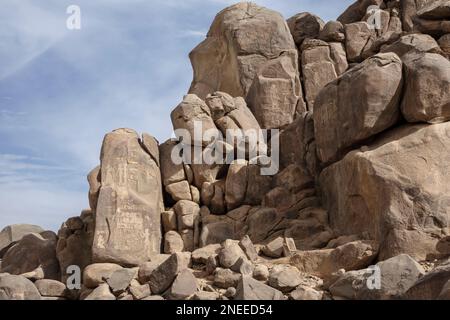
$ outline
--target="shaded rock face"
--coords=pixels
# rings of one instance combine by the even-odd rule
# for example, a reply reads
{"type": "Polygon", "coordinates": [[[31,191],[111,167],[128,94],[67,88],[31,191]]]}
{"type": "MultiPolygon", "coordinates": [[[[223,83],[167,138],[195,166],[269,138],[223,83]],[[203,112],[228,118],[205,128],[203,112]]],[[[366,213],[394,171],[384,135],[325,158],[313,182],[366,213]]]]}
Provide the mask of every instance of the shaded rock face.
{"type": "Polygon", "coordinates": [[[31,281],[21,276],[14,275],[0,274],[0,300],[41,300],[41,296],[38,290],[31,281]]]}
{"type": "Polygon", "coordinates": [[[194,71],[194,79],[189,92],[197,94],[202,99],[206,98],[207,94],[217,91],[222,91],[234,96],[240,96],[244,97],[263,128],[278,128],[286,125],[293,121],[296,111],[303,112],[305,107],[301,102],[297,108],[297,103],[302,95],[298,76],[297,51],[288,27],[281,15],[273,11],[258,6],[252,3],[240,3],[223,10],[216,17],[207,35],[207,39],[191,52],[190,56],[194,71]],[[283,96],[277,93],[283,91],[283,96]]]}
{"type": "Polygon", "coordinates": [[[126,264],[135,265],[148,260],[151,254],[159,253],[161,244],[160,215],[162,208],[162,190],[160,172],[158,166],[151,156],[142,148],[138,135],[134,131],[127,129],[119,129],[105,136],[102,148],[101,159],[101,185],[96,213],[95,230],[92,251],[94,262],[116,262],[126,264]]]}
{"type": "Polygon", "coordinates": [[[449,168],[448,160],[450,156],[447,148],[441,147],[448,144],[450,125],[447,123],[428,126],[405,126],[387,133],[377,142],[372,145],[350,153],[342,160],[325,169],[319,177],[324,196],[325,205],[329,210],[331,227],[339,234],[356,234],[367,231],[374,239],[381,241],[380,259],[385,259],[401,253],[406,253],[417,259],[425,259],[431,255],[448,254],[448,252],[440,252],[439,239],[445,237],[445,229],[448,225],[450,203],[448,186],[449,168]]]}
{"type": "Polygon", "coordinates": [[[56,253],[59,263],[63,282],[67,281],[67,270],[69,266],[75,265],[79,267],[81,271],[87,266],[92,263],[92,248],[94,232],[94,213],[91,211],[85,211],[78,217],[69,218],[62,226],[58,232],[58,240],[56,248],[56,253]]]}
{"type": "Polygon", "coordinates": [[[39,268],[41,268],[43,272],[43,276],[48,279],[54,279],[56,280],[60,278],[60,270],[58,261],[56,257],[56,235],[43,233],[43,235],[35,233],[27,234],[17,243],[11,247],[3,257],[1,267],[1,271],[15,275],[19,275],[31,272],[39,268]]]}
{"type": "Polygon", "coordinates": [[[318,157],[324,163],[329,163],[339,158],[346,149],[371,137],[376,134],[389,128],[398,121],[400,114],[399,106],[403,84],[402,71],[402,63],[396,54],[389,53],[385,54],[379,54],[350,70],[324,88],[319,95],[315,104],[314,123],[318,157]],[[358,92],[356,97],[354,92],[358,92]]]}

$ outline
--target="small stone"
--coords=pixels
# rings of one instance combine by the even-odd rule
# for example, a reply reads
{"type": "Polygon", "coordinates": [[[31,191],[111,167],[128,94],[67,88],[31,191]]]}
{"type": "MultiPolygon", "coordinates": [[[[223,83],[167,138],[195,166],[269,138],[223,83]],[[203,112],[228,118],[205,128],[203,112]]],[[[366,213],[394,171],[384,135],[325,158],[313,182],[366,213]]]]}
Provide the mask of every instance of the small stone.
{"type": "Polygon", "coordinates": [[[282,292],[264,284],[248,276],[243,276],[238,285],[236,294],[234,300],[285,300],[282,292]]]}
{"type": "Polygon", "coordinates": [[[275,265],[270,272],[268,284],[273,287],[283,292],[289,292],[295,289],[302,281],[300,271],[295,267],[288,265],[275,265]]]}
{"type": "Polygon", "coordinates": [[[11,275],[7,274],[0,274],[0,300],[40,300],[41,296],[38,290],[31,281],[22,276],[11,275]]]}
{"type": "Polygon", "coordinates": [[[165,233],[173,230],[177,230],[177,217],[174,211],[172,210],[168,210],[170,211],[166,211],[162,212],[162,222],[165,233]]]}
{"type": "Polygon", "coordinates": [[[264,282],[268,280],[269,276],[269,270],[267,266],[266,265],[258,264],[260,265],[256,265],[253,271],[253,278],[255,278],[257,280],[262,281],[264,282]]]}

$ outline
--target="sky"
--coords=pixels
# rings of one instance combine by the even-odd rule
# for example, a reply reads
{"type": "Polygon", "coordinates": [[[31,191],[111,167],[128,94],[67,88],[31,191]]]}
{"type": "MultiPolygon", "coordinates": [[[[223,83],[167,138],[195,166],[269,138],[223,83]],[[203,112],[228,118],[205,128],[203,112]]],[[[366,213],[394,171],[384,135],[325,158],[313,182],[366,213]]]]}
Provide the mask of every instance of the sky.
{"type": "MultiPolygon", "coordinates": [[[[0,16],[0,228],[15,223],[36,224],[55,232],[67,218],[79,215],[82,210],[88,208],[86,174],[99,163],[99,152],[104,135],[114,129],[125,127],[152,134],[162,143],[171,136],[170,111],[178,105],[189,88],[192,77],[192,70],[188,57],[189,52],[204,39],[211,23],[218,11],[238,1],[214,0],[2,0],[0,16]],[[81,30],[70,30],[66,27],[67,9],[71,5],[78,5],[81,10],[81,30]]],[[[336,19],[354,0],[258,0],[253,2],[282,13],[286,19],[297,13],[308,11],[316,14],[326,21],[336,19]]]]}

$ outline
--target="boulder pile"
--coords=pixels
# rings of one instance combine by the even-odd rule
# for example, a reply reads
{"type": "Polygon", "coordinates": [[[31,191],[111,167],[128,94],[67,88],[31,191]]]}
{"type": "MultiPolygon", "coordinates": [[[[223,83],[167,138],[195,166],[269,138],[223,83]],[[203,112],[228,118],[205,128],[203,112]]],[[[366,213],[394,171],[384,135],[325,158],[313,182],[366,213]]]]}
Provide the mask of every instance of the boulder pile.
{"type": "Polygon", "coordinates": [[[190,53],[194,77],[188,93],[171,113],[176,138],[160,143],[148,133],[140,135],[131,129],[118,129],[104,136],[99,165],[88,174],[90,208],[64,222],[57,234],[29,225],[8,226],[0,232],[0,299],[161,300],[243,300],[450,299],[450,0],[358,0],[335,21],[326,22],[312,13],[300,13],[286,20],[278,13],[251,3],[240,3],[224,9],[215,18],[206,39],[190,53]],[[255,143],[245,140],[243,144],[229,139],[229,132],[259,132],[269,132],[255,143]],[[226,161],[204,162],[205,155],[226,161]]]}

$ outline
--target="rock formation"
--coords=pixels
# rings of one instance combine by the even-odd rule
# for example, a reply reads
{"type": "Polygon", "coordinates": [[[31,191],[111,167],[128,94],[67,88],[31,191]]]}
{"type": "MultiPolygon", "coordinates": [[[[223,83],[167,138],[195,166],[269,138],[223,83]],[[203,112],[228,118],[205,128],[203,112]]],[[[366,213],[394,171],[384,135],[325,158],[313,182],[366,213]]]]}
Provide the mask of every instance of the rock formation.
{"type": "Polygon", "coordinates": [[[286,20],[278,13],[251,3],[239,3],[223,10],[215,18],[206,39],[190,53],[194,76],[189,92],[172,111],[171,118],[176,137],[161,143],[148,134],[139,135],[131,129],[119,129],[107,134],[103,142],[99,165],[89,173],[89,209],[63,223],[57,235],[36,226],[20,225],[9,226],[0,233],[0,299],[161,300],[221,300],[440,299],[450,299],[450,146],[450,0],[358,0],[335,21],[325,22],[314,14],[301,12],[286,20]]]}

